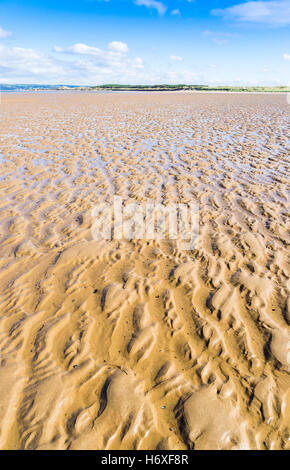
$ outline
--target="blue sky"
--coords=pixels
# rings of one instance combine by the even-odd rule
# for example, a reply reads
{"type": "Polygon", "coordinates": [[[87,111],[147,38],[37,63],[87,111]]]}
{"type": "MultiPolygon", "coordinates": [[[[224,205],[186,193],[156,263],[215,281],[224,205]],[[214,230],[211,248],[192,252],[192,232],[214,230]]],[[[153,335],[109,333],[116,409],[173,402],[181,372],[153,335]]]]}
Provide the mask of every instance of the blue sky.
{"type": "Polygon", "coordinates": [[[257,85],[290,84],[290,0],[269,1],[215,0],[19,0],[10,1],[1,0],[0,5],[0,83],[81,84],[125,83],[138,84],[171,83],[257,85]]]}

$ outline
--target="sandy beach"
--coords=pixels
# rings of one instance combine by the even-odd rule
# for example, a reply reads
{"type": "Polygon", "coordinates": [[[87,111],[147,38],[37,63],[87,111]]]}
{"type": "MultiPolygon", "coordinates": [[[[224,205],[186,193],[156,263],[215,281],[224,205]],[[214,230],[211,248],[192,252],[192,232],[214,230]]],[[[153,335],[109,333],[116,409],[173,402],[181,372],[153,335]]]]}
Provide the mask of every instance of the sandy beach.
{"type": "Polygon", "coordinates": [[[289,285],[289,108],[285,95],[174,93],[68,93],[2,94],[0,111],[0,449],[97,449],[101,450],[196,449],[290,449],[290,308],[289,285]],[[92,209],[101,203],[110,204],[114,195],[141,204],[152,199],[163,205],[194,202],[199,208],[199,234],[195,249],[182,251],[178,240],[94,239],[92,209]]]}

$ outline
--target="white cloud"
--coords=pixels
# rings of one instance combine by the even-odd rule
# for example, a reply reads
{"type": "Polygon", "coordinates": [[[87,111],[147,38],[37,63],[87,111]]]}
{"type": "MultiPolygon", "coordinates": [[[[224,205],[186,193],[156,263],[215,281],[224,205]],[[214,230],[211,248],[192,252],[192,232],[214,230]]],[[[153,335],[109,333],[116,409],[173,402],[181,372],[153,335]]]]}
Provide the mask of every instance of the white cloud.
{"type": "Polygon", "coordinates": [[[0,74],[2,82],[5,82],[5,78],[14,78],[14,82],[25,76],[36,77],[42,76],[47,77],[55,77],[62,76],[64,72],[64,69],[61,63],[42,53],[31,49],[27,49],[19,47],[7,47],[0,43],[0,74]]]}
{"type": "Polygon", "coordinates": [[[165,14],[167,10],[167,6],[161,2],[160,1],[152,0],[135,0],[135,4],[139,6],[144,6],[148,8],[157,10],[157,11],[159,15],[163,15],[165,14]]]}
{"type": "Polygon", "coordinates": [[[128,45],[126,43],[117,41],[113,41],[108,44],[108,47],[112,50],[114,50],[118,52],[127,53],[129,50],[128,45]]]}
{"type": "Polygon", "coordinates": [[[56,45],[53,47],[53,51],[56,52],[63,52],[64,50],[64,49],[56,45]]]}
{"type": "Polygon", "coordinates": [[[290,24],[290,0],[282,0],[278,1],[252,1],[235,5],[224,9],[216,9],[211,11],[211,15],[220,16],[227,20],[235,20],[243,22],[261,23],[270,25],[281,26],[285,26],[290,24]]]}
{"type": "Polygon", "coordinates": [[[97,84],[112,82],[120,82],[120,77],[125,82],[139,81],[143,82],[145,78],[143,75],[144,64],[140,57],[129,57],[125,52],[125,47],[121,47],[122,51],[111,50],[109,44],[107,49],[102,49],[84,44],[78,43],[65,49],[55,45],[53,54],[45,54],[36,50],[17,47],[8,47],[0,43],[0,75],[2,83],[28,83],[51,84],[82,84],[86,85],[97,84]]]}
{"type": "Polygon", "coordinates": [[[102,55],[102,53],[101,49],[81,43],[76,43],[68,48],[67,51],[73,53],[78,54],[89,55],[93,55],[98,56],[102,55]]]}
{"type": "Polygon", "coordinates": [[[171,11],[171,15],[173,15],[177,16],[181,14],[179,9],[175,9],[171,11]]]}
{"type": "Polygon", "coordinates": [[[181,61],[184,59],[180,56],[177,56],[173,54],[169,54],[171,55],[169,56],[170,60],[175,61],[181,61]]]}
{"type": "MultiPolygon", "coordinates": [[[[122,55],[128,53],[129,49],[126,43],[115,41],[108,43],[108,50],[103,50],[99,48],[81,43],[77,43],[69,47],[66,51],[74,54],[91,55],[96,56],[100,58],[107,58],[111,59],[120,57],[122,55]]],[[[54,49],[56,52],[60,52],[58,50],[54,49]]],[[[56,47],[62,51],[63,49],[56,47]]]]}
{"type": "Polygon", "coordinates": [[[2,38],[0,39],[9,37],[13,34],[11,32],[7,31],[0,27],[0,38],[2,38]]]}
{"type": "Polygon", "coordinates": [[[122,67],[126,65],[126,66],[136,68],[141,68],[142,64],[140,58],[134,59],[127,56],[127,51],[129,51],[127,44],[119,42],[112,42],[108,44],[108,49],[100,49],[100,48],[81,43],[77,43],[67,48],[63,52],[74,55],[87,57],[86,61],[87,60],[92,60],[94,65],[101,67],[118,68],[122,69],[122,67]]]}
{"type": "Polygon", "coordinates": [[[143,69],[144,67],[142,59],[139,57],[137,57],[134,62],[133,67],[139,69],[143,69]]]}
{"type": "Polygon", "coordinates": [[[285,53],[283,56],[284,60],[289,61],[290,61],[290,54],[285,53]]]}

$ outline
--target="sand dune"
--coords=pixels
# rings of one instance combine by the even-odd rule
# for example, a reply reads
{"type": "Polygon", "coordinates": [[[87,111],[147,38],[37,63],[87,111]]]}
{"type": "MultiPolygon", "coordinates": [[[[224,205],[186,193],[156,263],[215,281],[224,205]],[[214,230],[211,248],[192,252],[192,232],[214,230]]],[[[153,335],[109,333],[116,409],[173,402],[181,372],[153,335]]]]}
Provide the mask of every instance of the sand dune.
{"type": "Polygon", "coordinates": [[[289,260],[287,256],[289,225],[289,108],[285,96],[256,95],[52,93],[3,95],[1,108],[0,191],[0,449],[289,449],[290,407],[289,377],[290,334],[289,260]],[[92,208],[101,202],[111,202],[113,195],[142,202],[151,199],[166,205],[171,202],[196,203],[200,209],[200,235],[195,250],[183,251],[175,240],[94,240],[92,236],[92,208]]]}

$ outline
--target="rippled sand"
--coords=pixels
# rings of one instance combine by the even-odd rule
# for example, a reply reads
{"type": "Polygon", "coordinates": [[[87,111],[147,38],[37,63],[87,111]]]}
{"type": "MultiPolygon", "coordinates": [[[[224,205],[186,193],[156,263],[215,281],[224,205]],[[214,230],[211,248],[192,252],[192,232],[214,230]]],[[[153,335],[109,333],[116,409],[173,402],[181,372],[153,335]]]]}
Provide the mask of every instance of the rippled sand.
{"type": "Polygon", "coordinates": [[[289,110],[285,96],[272,95],[158,94],[52,94],[3,95],[1,107],[0,192],[0,385],[0,447],[6,449],[289,449],[290,394],[289,390],[290,336],[289,266],[287,262],[287,217],[289,221],[289,110]],[[198,203],[200,207],[200,235],[196,249],[190,252],[181,251],[175,241],[93,241],[91,211],[95,204],[109,200],[114,194],[139,201],[198,203]]]}

